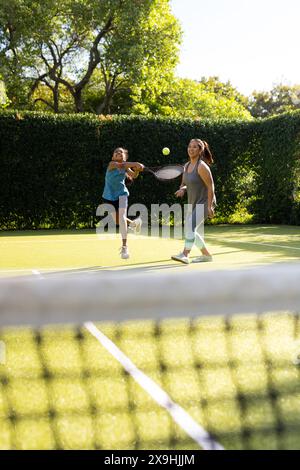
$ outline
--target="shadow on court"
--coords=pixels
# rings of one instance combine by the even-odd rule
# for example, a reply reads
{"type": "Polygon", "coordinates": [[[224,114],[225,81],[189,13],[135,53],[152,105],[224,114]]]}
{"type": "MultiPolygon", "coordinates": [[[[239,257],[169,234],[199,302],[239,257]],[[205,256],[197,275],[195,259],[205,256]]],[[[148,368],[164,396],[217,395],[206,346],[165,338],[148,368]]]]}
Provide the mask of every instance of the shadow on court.
{"type": "MultiPolygon", "coordinates": [[[[172,262],[169,258],[167,259],[147,262],[133,263],[127,264],[126,261],[122,265],[112,266],[92,266],[84,268],[59,270],[60,271],[41,272],[41,276],[44,278],[73,276],[76,275],[94,275],[102,273],[116,274],[116,273],[120,272],[128,274],[140,272],[140,273],[145,272],[168,270],[172,270],[175,268],[187,268],[187,265],[177,262],[172,262]]],[[[215,253],[213,257],[217,257],[221,255],[236,253],[244,250],[235,250],[231,251],[227,251],[215,253]]],[[[195,258],[200,255],[195,255],[190,257],[191,259],[195,258]]],[[[30,278],[37,276],[29,275],[30,278]]]]}
{"type": "Polygon", "coordinates": [[[110,267],[108,266],[94,266],[89,268],[83,269],[76,269],[60,271],[55,271],[46,273],[42,273],[43,277],[56,277],[74,275],[94,275],[98,273],[108,273],[115,274],[119,272],[128,274],[132,273],[153,271],[167,269],[172,269],[175,267],[184,267],[184,265],[178,263],[171,264],[169,260],[160,260],[163,261],[168,261],[168,263],[162,264],[157,264],[157,261],[153,262],[145,263],[137,263],[129,265],[122,265],[110,267]]]}

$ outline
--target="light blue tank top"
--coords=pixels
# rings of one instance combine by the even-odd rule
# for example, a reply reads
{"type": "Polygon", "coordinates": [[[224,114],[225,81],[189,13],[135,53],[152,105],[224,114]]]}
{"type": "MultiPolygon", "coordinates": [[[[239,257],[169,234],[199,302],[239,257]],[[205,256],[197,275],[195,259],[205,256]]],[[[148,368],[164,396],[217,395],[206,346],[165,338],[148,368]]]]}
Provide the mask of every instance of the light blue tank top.
{"type": "Polygon", "coordinates": [[[105,184],[103,193],[102,197],[107,200],[114,201],[118,200],[120,196],[128,196],[129,192],[125,184],[126,173],[126,169],[113,169],[111,170],[107,169],[105,177],[105,184]]]}

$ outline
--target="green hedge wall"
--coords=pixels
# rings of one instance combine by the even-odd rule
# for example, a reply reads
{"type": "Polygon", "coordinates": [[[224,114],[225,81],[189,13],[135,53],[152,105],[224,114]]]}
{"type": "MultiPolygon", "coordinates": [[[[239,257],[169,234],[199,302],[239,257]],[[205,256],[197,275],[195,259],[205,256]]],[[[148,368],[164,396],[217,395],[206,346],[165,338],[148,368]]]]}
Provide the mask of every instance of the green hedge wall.
{"type": "MultiPolygon", "coordinates": [[[[115,146],[123,146],[129,149],[130,161],[140,161],[151,167],[167,163],[187,161],[187,144],[192,137],[199,137],[208,141],[216,157],[212,170],[215,179],[218,204],[216,222],[227,222],[247,220],[258,223],[300,223],[300,144],[300,111],[265,120],[248,122],[238,121],[199,121],[174,119],[119,116],[106,118],[93,115],[58,115],[30,112],[5,111],[0,113],[0,229],[92,227],[96,222],[96,209],[101,200],[105,170],[115,146]],[[166,158],[160,151],[165,145],[171,149],[171,155],[166,158]]],[[[160,184],[150,175],[141,175],[130,189],[131,194],[130,203],[139,202],[147,204],[167,202],[171,204],[178,200],[173,196],[179,182],[160,184]]]]}

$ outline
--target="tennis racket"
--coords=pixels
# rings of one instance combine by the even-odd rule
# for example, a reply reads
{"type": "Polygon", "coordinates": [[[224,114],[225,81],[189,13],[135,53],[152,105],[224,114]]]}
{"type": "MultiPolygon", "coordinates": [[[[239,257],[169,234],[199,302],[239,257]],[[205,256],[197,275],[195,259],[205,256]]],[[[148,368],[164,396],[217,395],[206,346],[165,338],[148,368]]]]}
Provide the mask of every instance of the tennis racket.
{"type": "Polygon", "coordinates": [[[182,165],[176,164],[174,165],[168,165],[161,167],[144,167],[144,168],[143,172],[150,173],[157,179],[160,181],[166,181],[174,179],[181,175],[184,171],[184,167],[182,165]]]}

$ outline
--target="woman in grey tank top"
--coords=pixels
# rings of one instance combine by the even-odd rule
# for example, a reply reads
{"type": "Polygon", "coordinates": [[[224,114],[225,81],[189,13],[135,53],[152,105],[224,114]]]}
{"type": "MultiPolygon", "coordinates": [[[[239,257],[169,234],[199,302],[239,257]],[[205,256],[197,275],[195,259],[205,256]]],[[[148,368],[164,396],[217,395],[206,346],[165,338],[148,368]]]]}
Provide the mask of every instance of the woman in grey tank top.
{"type": "Polygon", "coordinates": [[[214,209],[216,202],[213,177],[210,170],[210,166],[213,162],[213,157],[207,143],[199,139],[192,139],[189,144],[188,149],[188,153],[190,160],[185,166],[182,181],[180,188],[175,194],[178,197],[183,197],[187,192],[188,200],[188,211],[185,223],[185,243],[183,252],[171,257],[172,259],[189,265],[189,255],[194,243],[200,250],[203,255],[193,260],[193,262],[203,262],[212,261],[212,257],[206,246],[202,233],[205,219],[214,217],[214,209]]]}

